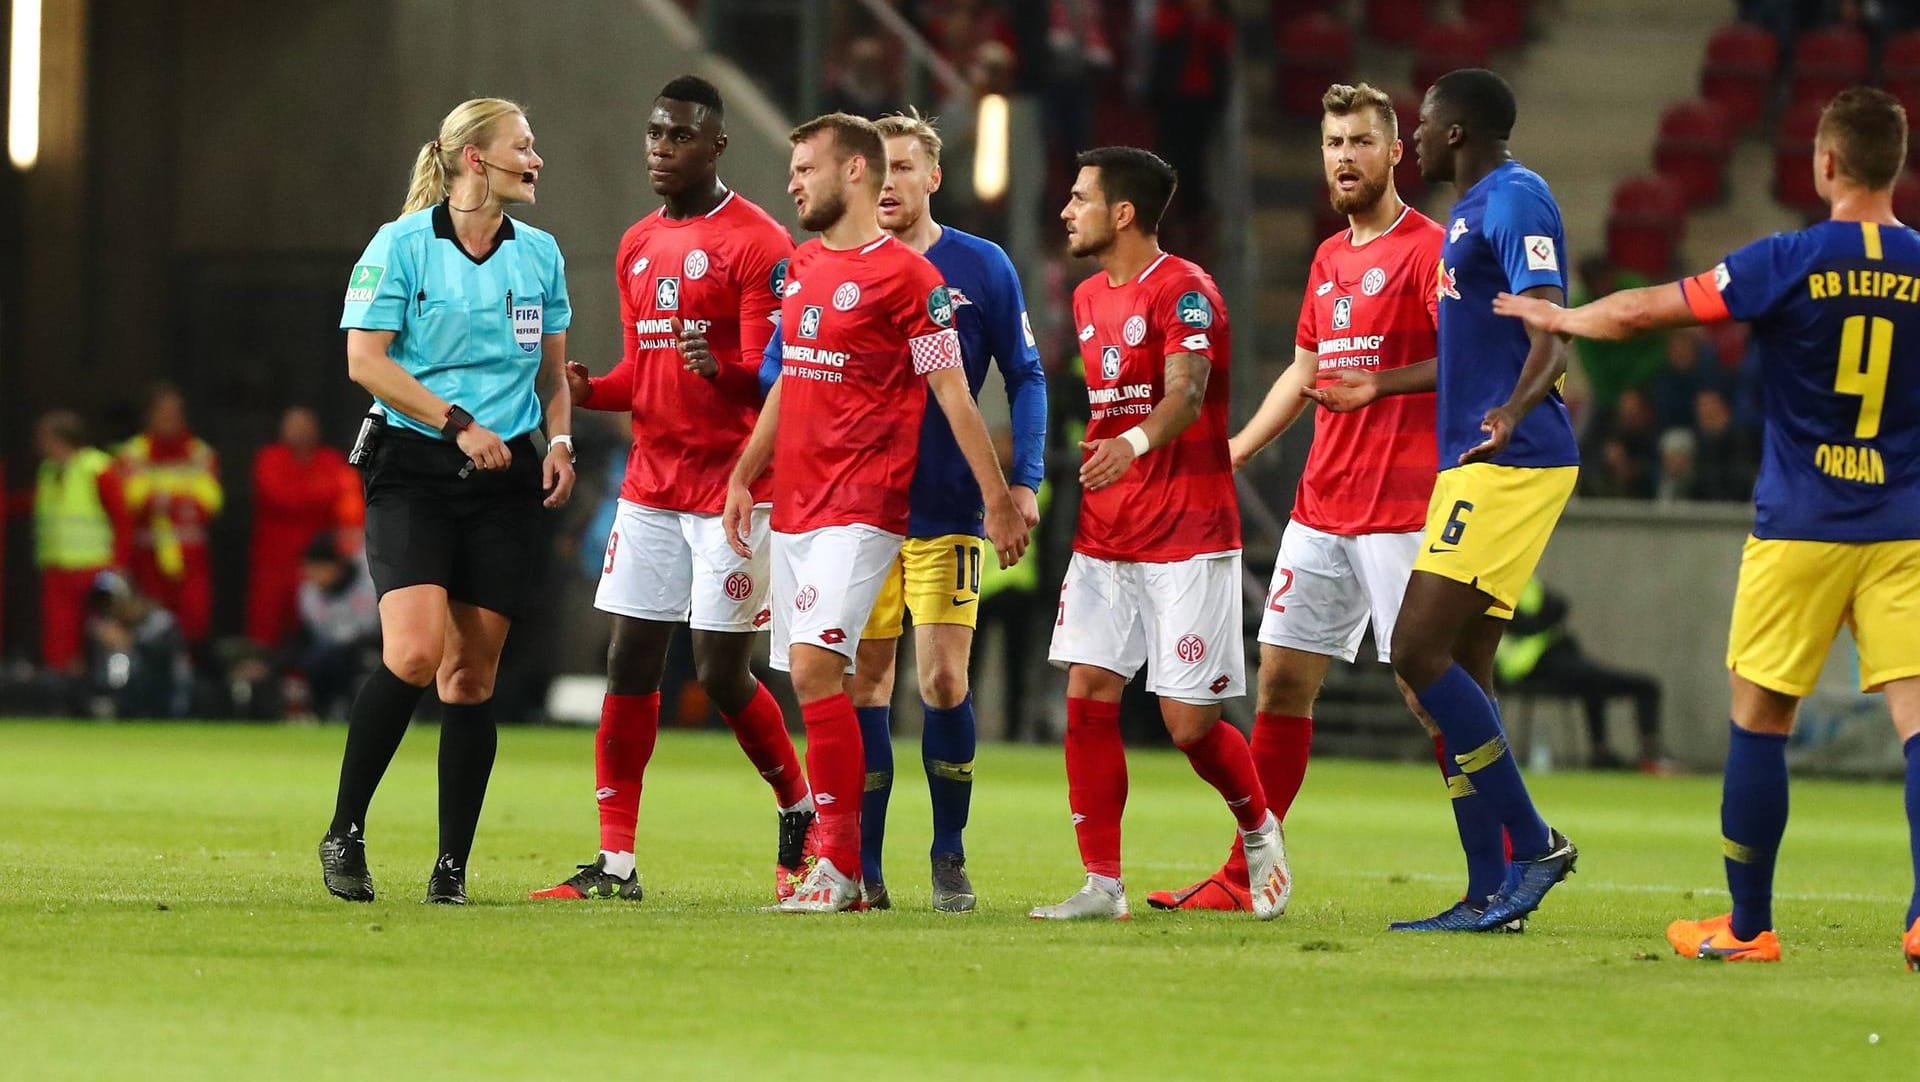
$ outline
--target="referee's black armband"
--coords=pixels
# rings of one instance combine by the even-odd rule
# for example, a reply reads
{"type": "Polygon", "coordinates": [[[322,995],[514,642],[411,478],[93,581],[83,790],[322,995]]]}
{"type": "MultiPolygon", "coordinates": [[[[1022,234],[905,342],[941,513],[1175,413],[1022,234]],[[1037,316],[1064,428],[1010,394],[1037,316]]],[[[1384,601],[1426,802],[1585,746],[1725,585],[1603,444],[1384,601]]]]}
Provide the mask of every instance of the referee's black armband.
{"type": "Polygon", "coordinates": [[[445,422],[441,429],[442,436],[450,442],[456,440],[459,434],[474,424],[474,418],[469,412],[457,405],[451,405],[447,411],[445,422]]]}

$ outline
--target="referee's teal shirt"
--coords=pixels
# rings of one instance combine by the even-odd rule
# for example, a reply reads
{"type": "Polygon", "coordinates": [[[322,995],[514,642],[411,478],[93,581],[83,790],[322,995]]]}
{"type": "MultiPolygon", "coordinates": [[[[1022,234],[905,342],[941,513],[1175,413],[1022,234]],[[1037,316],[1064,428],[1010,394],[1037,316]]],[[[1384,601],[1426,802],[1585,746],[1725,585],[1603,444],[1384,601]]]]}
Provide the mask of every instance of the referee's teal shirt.
{"type": "MultiPolygon", "coordinates": [[[[405,215],[379,229],[350,274],[340,328],[396,332],[388,355],[436,395],[471,412],[476,421],[506,441],[524,435],[540,425],[541,409],[534,386],[542,355],[541,335],[565,332],[572,321],[561,252],[551,234],[504,216],[488,257],[474,260],[457,242],[448,206],[442,204],[405,215]]],[[[383,403],[390,422],[436,437],[440,429],[422,423],[383,403]]]]}

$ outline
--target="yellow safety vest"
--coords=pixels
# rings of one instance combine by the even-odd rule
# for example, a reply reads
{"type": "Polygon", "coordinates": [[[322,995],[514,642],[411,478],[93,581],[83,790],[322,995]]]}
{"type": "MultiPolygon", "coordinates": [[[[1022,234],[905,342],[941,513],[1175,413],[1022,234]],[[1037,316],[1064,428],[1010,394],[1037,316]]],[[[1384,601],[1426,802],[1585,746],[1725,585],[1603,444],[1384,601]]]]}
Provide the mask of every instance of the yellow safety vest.
{"type": "Polygon", "coordinates": [[[113,465],[111,457],[96,448],[81,448],[63,465],[47,459],[39,467],[35,505],[36,561],[40,567],[63,570],[78,570],[107,567],[114,561],[114,524],[99,496],[98,478],[113,465]]]}
{"type": "MultiPolygon", "coordinates": [[[[220,512],[225,495],[212,466],[213,450],[202,439],[192,439],[189,457],[184,461],[155,464],[151,457],[151,441],[144,435],[135,436],[120,447],[121,456],[128,462],[125,494],[130,507],[141,507],[161,496],[161,505],[178,498],[200,504],[209,519],[220,512]]],[[[184,546],[205,544],[204,528],[193,526],[191,536],[184,536],[163,506],[148,508],[142,515],[158,569],[169,578],[178,578],[184,573],[184,546]]]]}
{"type": "MultiPolygon", "coordinates": [[[[1495,671],[1498,682],[1512,686],[1531,675],[1548,649],[1563,638],[1566,632],[1556,626],[1526,635],[1506,634],[1496,648],[1495,671]]],[[[1545,589],[1540,579],[1536,578],[1528,581],[1515,605],[1516,615],[1533,616],[1539,612],[1545,601],[1545,589]]]]}

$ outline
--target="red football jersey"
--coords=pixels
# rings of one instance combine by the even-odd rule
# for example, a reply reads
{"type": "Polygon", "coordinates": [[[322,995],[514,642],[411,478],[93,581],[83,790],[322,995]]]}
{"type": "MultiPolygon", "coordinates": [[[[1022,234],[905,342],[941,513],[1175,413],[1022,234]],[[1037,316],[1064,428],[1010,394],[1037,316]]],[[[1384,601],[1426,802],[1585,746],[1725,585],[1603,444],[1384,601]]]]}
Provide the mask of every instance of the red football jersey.
{"type": "MultiPolygon", "coordinates": [[[[660,510],[718,514],[724,509],[727,479],[757,419],[761,400],[757,378],[761,354],[770,338],[792,240],[785,228],[744,197],[731,192],[705,216],[682,220],[668,219],[660,209],[628,228],[618,248],[615,271],[624,335],[623,358],[610,374],[592,380],[586,408],[631,411],[633,441],[621,497],[660,510]],[[670,321],[675,317],[705,333],[720,370],[711,380],[685,370],[670,321]]],[[[770,492],[771,478],[763,478],[753,491],[760,501],[770,492]]]]}
{"type": "Polygon", "coordinates": [[[1238,507],[1227,440],[1230,334],[1226,308],[1211,277],[1195,263],[1164,253],[1132,280],[1114,287],[1102,271],[1078,285],[1073,300],[1091,408],[1087,439],[1113,438],[1140,423],[1163,397],[1165,358],[1180,352],[1205,356],[1212,364],[1200,417],[1170,444],[1146,452],[1113,485],[1083,494],[1074,550],[1096,558],[1136,562],[1174,562],[1198,555],[1235,551],[1241,547],[1238,507]]]}
{"type": "MultiPolygon", "coordinates": [[[[1437,349],[1437,266],[1444,236],[1442,226],[1408,206],[1386,232],[1361,247],[1352,246],[1350,229],[1328,238],[1320,245],[1312,262],[1295,344],[1318,355],[1318,384],[1334,383],[1344,369],[1387,370],[1435,358],[1437,349]]],[[[1364,410],[1343,414],[1317,408],[1313,440],[1291,517],[1319,531],[1343,535],[1422,530],[1436,473],[1435,396],[1426,393],[1381,399],[1364,410]]]]}
{"type": "Polygon", "coordinates": [[[941,275],[924,256],[889,235],[857,249],[831,250],[817,239],[801,244],[790,261],[781,313],[782,341],[779,417],[775,447],[772,528],[781,533],[801,533],[829,526],[863,524],[904,535],[908,529],[909,497],[927,391],[922,377],[931,371],[962,366],[958,337],[952,329],[954,309],[941,275]]]}

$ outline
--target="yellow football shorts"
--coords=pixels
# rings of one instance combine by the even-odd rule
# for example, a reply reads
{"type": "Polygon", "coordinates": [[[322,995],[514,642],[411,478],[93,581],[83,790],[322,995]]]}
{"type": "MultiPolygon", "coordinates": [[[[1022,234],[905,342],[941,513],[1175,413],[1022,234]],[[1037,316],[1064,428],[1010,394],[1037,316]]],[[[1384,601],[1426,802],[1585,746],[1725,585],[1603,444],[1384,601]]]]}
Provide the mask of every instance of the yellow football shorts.
{"type": "Polygon", "coordinates": [[[1861,690],[1876,691],[1889,681],[1920,675],[1920,539],[1865,543],[1838,543],[1749,537],[1744,546],[1732,618],[1727,664],[1729,669],[1755,684],[1785,694],[1804,697],[1812,692],[1841,624],[1849,626],[1859,651],[1861,690]]]}
{"type": "Polygon", "coordinates": [[[1474,586],[1495,599],[1487,614],[1511,620],[1513,606],[1535,570],[1576,482],[1578,467],[1523,468],[1484,463],[1473,463],[1440,472],[1433,491],[1421,547],[1413,568],[1474,586]]]}
{"type": "Polygon", "coordinates": [[[966,534],[950,534],[933,538],[906,538],[882,587],[863,632],[863,639],[892,639],[902,635],[904,612],[911,611],[914,624],[951,624],[974,628],[977,624],[981,571],[986,548],[984,539],[966,534]]]}

